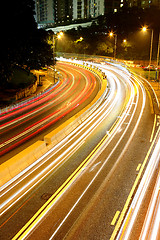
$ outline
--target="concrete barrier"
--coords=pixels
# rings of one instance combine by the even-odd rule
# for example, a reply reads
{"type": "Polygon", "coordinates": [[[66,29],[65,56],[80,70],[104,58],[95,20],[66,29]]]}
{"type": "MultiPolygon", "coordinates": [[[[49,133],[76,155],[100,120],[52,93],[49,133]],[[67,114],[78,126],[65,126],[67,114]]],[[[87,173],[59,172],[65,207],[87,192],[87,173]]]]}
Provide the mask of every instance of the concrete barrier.
{"type": "Polygon", "coordinates": [[[102,74],[98,71],[92,68],[84,66],[85,65],[75,64],[74,65],[84,68],[86,68],[91,71],[98,75],[102,81],[101,84],[101,89],[98,93],[94,100],[87,106],[82,110],[74,116],[65,122],[60,126],[48,134],[44,136],[44,140],[46,144],[47,145],[51,145],[53,146],[59,142],[75,129],[78,126],[84,121],[85,121],[88,116],[92,114],[92,112],[96,109],[103,99],[105,95],[105,93],[107,86],[107,81],[102,79],[104,78],[102,74]]]}
{"type": "Polygon", "coordinates": [[[47,151],[46,145],[44,141],[38,141],[36,142],[24,150],[19,153],[2,164],[0,166],[0,177],[1,175],[0,182],[0,186],[2,186],[3,185],[14,177],[30,165],[47,151]]]}

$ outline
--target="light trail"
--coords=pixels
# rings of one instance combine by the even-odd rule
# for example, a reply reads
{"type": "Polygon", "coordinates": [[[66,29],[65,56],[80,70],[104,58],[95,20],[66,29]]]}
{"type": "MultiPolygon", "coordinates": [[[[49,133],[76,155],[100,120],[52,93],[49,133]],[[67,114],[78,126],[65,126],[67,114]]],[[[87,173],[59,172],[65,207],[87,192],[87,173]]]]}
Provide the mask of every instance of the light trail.
{"type": "MultiPolygon", "coordinates": [[[[157,178],[157,179],[152,196],[148,209],[145,219],[142,229],[139,239],[140,240],[157,240],[159,239],[160,227],[160,171],[157,178]]],[[[160,138],[159,141],[157,144],[157,147],[159,143],[160,145],[160,138]]],[[[158,157],[160,160],[160,150],[159,153],[159,157],[158,157]]]]}
{"type": "MultiPolygon", "coordinates": [[[[67,153],[70,152],[70,149],[75,148],[76,151],[77,149],[78,143],[85,139],[88,135],[89,134],[91,134],[91,130],[93,131],[100,120],[101,119],[97,119],[97,122],[92,125],[91,125],[90,129],[86,132],[75,142],[68,148],[67,149],[57,160],[56,158],[56,162],[60,159],[62,158],[62,159],[58,164],[58,165],[62,162],[64,161],[63,157],[66,156],[68,156],[67,153]]],[[[89,125],[90,123],[90,118],[89,118],[84,122],[82,124],[82,126],[81,126],[71,133],[72,137],[68,136],[65,143],[63,141],[63,146],[64,148],[67,143],[67,145],[77,137],[77,135],[84,131],[84,128],[86,128],[88,123],[89,125]],[[77,132],[79,133],[76,133],[77,132]],[[71,140],[68,140],[69,139],[71,140]]],[[[36,175],[34,179],[31,180],[31,182],[28,182],[27,185],[18,192],[17,191],[16,196],[20,194],[20,193],[24,188],[25,190],[28,185],[34,186],[33,183],[34,182],[36,181],[36,185],[38,183],[37,179],[39,178],[40,179],[39,181],[43,180],[41,179],[47,176],[43,174],[45,173],[43,171],[40,176],[42,177],[39,177],[39,175],[36,175]]],[[[103,110],[103,108],[106,108],[106,104],[104,102],[103,106],[94,113],[94,119],[92,115],[92,121],[97,117],[98,111],[100,115],[103,110]]],[[[3,207],[9,203],[11,202],[11,200],[15,198],[15,193],[11,198],[4,202],[2,207],[3,207]]],[[[51,164],[45,171],[47,175],[52,171],[53,171],[54,168],[52,168],[49,172],[48,168],[49,168],[53,165],[55,165],[55,161],[51,163],[51,164]]],[[[51,149],[47,154],[48,156],[51,152],[53,154],[50,156],[51,158],[54,154],[55,155],[54,149],[51,149]]],[[[109,114],[111,110],[112,110],[114,105],[111,105],[110,109],[106,111],[110,111],[107,113],[109,114]]],[[[26,177],[25,175],[25,178],[32,173],[30,171],[26,177]]],[[[43,160],[44,161],[40,164],[44,164],[45,161],[43,160]]],[[[7,192],[11,190],[9,189],[11,188],[7,189],[7,192]]],[[[13,205],[9,204],[9,208],[13,205]]],[[[114,92],[113,91],[112,97],[114,96],[114,92]]],[[[4,210],[6,211],[9,209],[7,208],[4,210]]],[[[114,99],[114,101],[117,101],[117,99],[114,99]]],[[[106,115],[102,117],[105,118],[106,116],[106,115]]],[[[3,195],[7,193],[5,192],[4,192],[3,195]]],[[[42,158],[38,159],[41,160],[42,160],[42,158]]],[[[12,186],[12,188],[14,187],[16,186],[12,186]]],[[[39,168],[40,166],[36,167],[39,168]]],[[[4,212],[3,210],[2,215],[4,212]]],[[[58,150],[61,151],[61,149],[58,150]]],[[[57,166],[57,165],[55,166],[56,168],[57,166]]],[[[35,169],[32,170],[35,171],[35,169]]],[[[21,181],[23,180],[22,178],[21,181]]],[[[21,177],[21,174],[20,175],[21,177]]],[[[17,186],[17,183],[16,184],[17,186]]],[[[22,195],[21,196],[22,198],[22,195]]]]}
{"type": "MultiPolygon", "coordinates": [[[[22,234],[21,239],[22,239],[27,236],[32,229],[32,228],[36,226],[41,219],[41,217],[44,217],[44,215],[49,211],[48,206],[47,209],[45,212],[45,214],[43,213],[42,214],[43,216],[40,217],[40,215],[38,215],[38,219],[36,219],[32,226],[31,222],[34,220],[32,219],[29,224],[28,222],[26,225],[23,229],[23,230],[18,233],[15,237],[14,239],[18,239],[21,233],[30,225],[29,229],[26,230],[25,234],[22,234]]],[[[122,125],[123,124],[125,120],[128,115],[127,112],[129,113],[130,109],[134,106],[135,110],[137,106],[138,105],[132,105],[130,101],[134,102],[134,98],[130,99],[129,103],[126,108],[127,110],[123,112],[124,116],[125,117],[120,118],[118,122],[116,127],[114,129],[113,127],[112,133],[114,132],[116,135],[116,132],[119,128],[119,124],[118,124],[120,121],[122,125]]],[[[95,156],[96,155],[97,158],[97,154],[99,155],[99,151],[101,151],[102,144],[103,146],[103,147],[107,145],[107,142],[109,138],[107,133],[107,136],[105,136],[105,141],[103,138],[103,143],[99,144],[98,148],[98,152],[96,150],[95,153],[94,158],[95,156]]],[[[74,208],[81,198],[86,191],[85,190],[82,194],[82,195],[77,201],[71,210],[67,215],[59,226],[61,226],[66,219],[67,217],[74,208]]],[[[100,168],[101,170],[96,174],[94,180],[96,177],[102,169],[107,161],[108,160],[106,160],[102,168],[100,168]]],[[[126,129],[125,127],[124,133],[125,132],[127,131],[127,130],[129,126],[129,123],[126,129]]],[[[122,138],[121,138],[118,143],[117,142],[115,149],[117,146],[120,142],[122,138]]],[[[134,87],[133,89],[133,97],[134,95],[134,87]]],[[[88,185],[87,190],[90,185],[92,182],[88,185]]],[[[134,112],[133,111],[133,115],[132,118],[134,116],[134,112]]],[[[111,154],[115,151],[113,150],[111,154]]],[[[112,135],[111,133],[110,137],[112,135]]],[[[85,169],[82,170],[85,171],[85,169]]],[[[53,237],[55,235],[54,233],[53,237]]],[[[138,102],[138,97],[137,100],[138,102]]]]}
{"type": "MultiPolygon", "coordinates": [[[[68,148],[61,154],[55,160],[39,173],[38,176],[30,180],[30,186],[26,191],[26,186],[18,191],[9,199],[4,202],[4,213],[23,196],[27,192],[44,178],[52,171],[67,160],[71,155],[87,141],[87,139],[93,132],[113,111],[120,101],[124,101],[120,113],[120,115],[116,109],[117,117],[111,128],[106,130],[106,134],[96,147],[75,171],[39,210],[15,236],[13,239],[25,239],[38,225],[63,194],[82,174],[87,173],[90,165],[96,166],[96,173],[86,185],[72,206],[67,213],[64,213],[64,216],[53,231],[50,239],[53,239],[83,197],[96,179],[120,144],[127,134],[128,129],[132,133],[128,136],[123,149],[117,159],[107,177],[108,179],[112,174],[128,148],[131,144],[141,122],[146,102],[146,92],[143,86],[139,80],[132,77],[126,70],[124,73],[123,68],[117,70],[113,67],[107,66],[109,67],[101,67],[106,73],[110,84],[110,88],[107,95],[101,103],[84,122],[83,122],[71,133],[53,148],[44,156],[34,163],[34,169],[30,168],[30,173],[25,172],[26,176],[22,174],[18,175],[21,177],[16,176],[15,180],[18,180],[10,187],[13,188],[26,178],[31,173],[37,169],[45,162],[46,162],[56,153],[63,150],[63,146],[68,148]],[[94,163],[106,147],[110,144],[114,137],[117,137],[117,141],[114,147],[108,154],[106,159],[102,162],[94,163]],[[136,122],[132,129],[131,128],[134,118],[136,118],[136,122]],[[122,86],[123,84],[123,89],[125,98],[122,93],[122,86]],[[23,189],[25,193],[21,193],[23,189]],[[17,198],[15,202],[13,198],[17,198]],[[140,95],[142,100],[140,101],[140,95]]],[[[122,213],[118,212],[116,219],[118,219],[115,229],[111,238],[112,240],[117,235],[118,230],[124,219],[132,197],[138,182],[137,180],[130,193],[123,210],[122,213]]],[[[151,145],[155,143],[154,132],[152,129],[151,137],[154,138],[151,145]]],[[[8,188],[4,189],[3,195],[10,191],[9,184],[8,188]]],[[[140,169],[140,173],[143,171],[145,164],[143,163],[140,169]]],[[[155,219],[156,224],[158,222],[158,215],[156,215],[155,219]]],[[[132,214],[132,210],[129,215],[129,219],[132,214]]],[[[153,227],[157,229],[157,224],[153,227]]],[[[159,211],[158,204],[156,209],[159,211]]],[[[156,120],[154,124],[156,127],[156,120]]]]}
{"type": "MultiPolygon", "coordinates": [[[[150,158],[146,169],[135,195],[131,204],[128,211],[122,226],[117,237],[117,239],[122,239],[127,240],[131,234],[132,233],[132,229],[136,220],[137,215],[138,217],[138,212],[144,199],[147,190],[158,163],[159,162],[160,154],[159,144],[160,144],[160,139],[159,137],[158,143],[155,147],[153,153],[150,158]]],[[[160,130],[160,126],[153,141],[148,152],[138,175],[131,191],[130,196],[133,195],[133,192],[138,183],[139,180],[141,176],[149,156],[157,138],[159,136],[160,130]]],[[[146,236],[146,226],[145,228],[144,226],[145,230],[142,234],[142,237],[146,236]]],[[[151,229],[151,233],[152,231],[154,229],[151,229]]],[[[149,222],[150,218],[148,218],[149,222]]],[[[158,223],[157,220],[156,223],[158,223]]],[[[159,222],[159,217],[158,220],[159,222]]],[[[146,238],[141,238],[144,239],[146,238]]]]}
{"type": "MultiPolygon", "coordinates": [[[[1,151],[0,153],[1,155],[14,148],[35,135],[59,120],[59,119],[63,117],[73,110],[81,104],[91,95],[94,90],[96,85],[96,81],[94,77],[93,76],[91,81],[90,73],[85,72],[85,75],[76,69],[76,73],[77,72],[83,76],[86,81],[86,83],[80,94],[73,100],[71,101],[69,105],[67,104],[61,108],[49,115],[35,123],[26,128],[24,131],[16,135],[4,142],[0,144],[0,148],[2,148],[13,142],[14,142],[23,137],[23,139],[18,141],[19,142],[14,143],[6,149],[1,151]],[[67,110],[64,112],[65,108],[67,110]],[[27,134],[32,133],[29,135],[27,134]]],[[[80,78],[76,84],[74,84],[74,75],[66,70],[67,73],[71,75],[73,80],[70,85],[70,86],[67,90],[69,94],[68,95],[66,91],[65,94],[68,97],[74,93],[70,91],[77,88],[80,80],[80,78]]],[[[55,101],[54,99],[54,102],[57,102],[59,98],[63,98],[64,93],[55,101]]],[[[31,120],[29,119],[28,118],[28,114],[24,117],[27,117],[27,121],[31,120]]],[[[35,115],[35,110],[32,114],[34,113],[35,115]]],[[[53,104],[53,102],[52,103],[49,104],[53,104]]],[[[46,107],[46,106],[47,105],[43,106],[46,107]]],[[[39,110],[41,110],[40,107],[39,110]]],[[[21,118],[18,119],[21,120],[21,118]]]]}

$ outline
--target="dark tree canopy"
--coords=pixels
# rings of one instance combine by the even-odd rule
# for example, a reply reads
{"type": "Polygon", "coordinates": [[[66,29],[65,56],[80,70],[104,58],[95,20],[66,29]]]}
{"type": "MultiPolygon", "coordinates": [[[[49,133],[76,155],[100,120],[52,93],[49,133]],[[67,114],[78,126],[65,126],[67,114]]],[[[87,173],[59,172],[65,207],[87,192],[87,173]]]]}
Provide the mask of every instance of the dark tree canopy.
{"type": "Polygon", "coordinates": [[[1,45],[0,68],[0,75],[1,85],[7,81],[10,78],[14,65],[25,66],[29,69],[34,69],[32,68],[38,69],[47,64],[51,64],[52,51],[50,46],[47,42],[48,34],[46,31],[37,29],[37,25],[34,18],[34,0],[15,0],[9,2],[9,5],[7,1],[3,5],[3,10],[5,14],[5,23],[3,15],[3,24],[1,27],[1,34],[2,38],[1,45]]]}

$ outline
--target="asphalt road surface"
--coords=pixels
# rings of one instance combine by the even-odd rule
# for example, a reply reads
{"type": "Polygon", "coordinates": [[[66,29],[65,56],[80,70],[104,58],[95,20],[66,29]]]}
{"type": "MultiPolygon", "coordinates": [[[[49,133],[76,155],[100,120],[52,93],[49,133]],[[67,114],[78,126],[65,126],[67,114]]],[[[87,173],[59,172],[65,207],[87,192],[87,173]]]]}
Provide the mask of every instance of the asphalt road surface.
{"type": "MultiPolygon", "coordinates": [[[[120,226],[124,218],[137,189],[139,182],[135,185],[137,174],[141,171],[142,167],[145,169],[150,159],[151,154],[156,144],[157,131],[159,133],[158,122],[158,116],[154,114],[152,102],[148,91],[143,83],[132,75],[124,68],[107,64],[99,67],[107,74],[108,88],[106,92],[106,96],[97,109],[89,116],[85,122],[81,125],[61,143],[48,154],[43,160],[46,164],[41,165],[34,173],[30,173],[22,182],[8,191],[14,195],[16,188],[20,189],[25,186],[31,181],[34,187],[28,188],[26,193],[3,213],[1,218],[0,239],[44,239],[101,239],[115,239],[120,226]],[[36,180],[40,183],[35,184],[36,180]]],[[[78,96],[73,94],[76,100],[78,96]]],[[[77,71],[73,71],[77,76],[77,71]]]]}

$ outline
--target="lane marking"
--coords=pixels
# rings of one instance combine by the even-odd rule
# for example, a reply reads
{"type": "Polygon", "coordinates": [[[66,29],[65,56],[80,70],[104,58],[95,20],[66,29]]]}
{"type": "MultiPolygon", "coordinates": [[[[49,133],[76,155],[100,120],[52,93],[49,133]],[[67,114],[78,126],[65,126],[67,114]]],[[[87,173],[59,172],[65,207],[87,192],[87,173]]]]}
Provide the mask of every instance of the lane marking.
{"type": "Polygon", "coordinates": [[[116,211],[116,212],[111,223],[112,226],[115,225],[116,222],[119,216],[120,212],[121,211],[116,211]]]}
{"type": "Polygon", "coordinates": [[[10,217],[4,222],[0,225],[0,229],[1,228],[14,216],[24,205],[32,199],[35,194],[33,195],[22,204],[10,217]]]}
{"type": "Polygon", "coordinates": [[[125,223],[124,227],[122,231],[122,234],[119,240],[122,240],[122,237],[125,231],[129,221],[129,220],[131,216],[131,212],[132,214],[133,209],[131,208],[127,217],[127,219],[125,223]]]}
{"type": "MultiPolygon", "coordinates": [[[[48,202],[41,207],[44,209],[39,209],[39,210],[26,224],[16,235],[13,239],[24,239],[30,232],[39,222],[41,219],[42,214],[43,216],[49,211],[53,204],[54,203],[55,203],[58,198],[59,197],[63,194],[65,190],[69,187],[73,180],[73,178],[75,179],[80,171],[80,166],[79,166],[76,173],[76,171],[71,175],[74,175],[72,179],[71,180],[71,176],[67,179],[65,183],[60,187],[54,195],[55,199],[53,199],[53,195],[48,201],[50,200],[50,202],[48,202]]],[[[79,199],[77,201],[70,211],[67,215],[54,233],[53,235],[55,235],[58,230],[66,219],[75,206],[79,201],[92,183],[96,177],[99,173],[101,168],[94,178],[90,183],[79,199]]],[[[100,145],[103,144],[104,144],[105,140],[108,136],[107,134],[98,145],[95,150],[95,151],[93,150],[91,154],[88,156],[86,160],[91,160],[88,158],[94,157],[94,153],[96,154],[100,145]],[[92,155],[93,153],[93,157],[92,155]]],[[[113,130],[116,129],[116,125],[118,125],[118,124],[117,120],[115,124],[114,123],[111,129],[113,130]]],[[[83,170],[87,163],[83,162],[81,165],[84,163],[84,164],[81,170],[83,170]]],[[[119,141],[116,145],[117,146],[121,140],[123,136],[122,136],[119,141]]],[[[130,110],[130,106],[129,108],[128,106],[126,111],[130,110]]],[[[127,131],[128,127],[128,125],[125,130],[125,132],[127,131]]],[[[121,121],[121,125],[123,123],[122,119],[121,121]]],[[[132,120],[133,116],[132,116],[130,121],[132,120]]],[[[112,151],[110,155],[111,155],[113,151],[112,151]]],[[[131,99],[133,100],[132,97],[131,99]]],[[[125,121],[125,118],[124,119],[125,121]]],[[[124,136],[124,133],[123,134],[124,136]]]]}
{"type": "Polygon", "coordinates": [[[92,166],[89,172],[92,172],[96,167],[97,166],[101,163],[101,161],[97,163],[92,166]]]}
{"type": "MultiPolygon", "coordinates": [[[[30,232],[40,221],[43,216],[48,212],[53,205],[58,199],[72,183],[78,175],[84,168],[92,158],[98,151],[100,147],[105,141],[107,139],[108,135],[105,135],[103,138],[95,148],[89,155],[72,174],[52,196],[35,214],[22,228],[12,239],[14,240],[17,239],[24,239],[30,232]]],[[[58,230],[61,226],[72,210],[78,202],[82,197],[94,180],[95,179],[93,179],[81,196],[77,201],[73,207],[67,215],[54,233],[54,236],[58,230]]],[[[116,125],[118,125],[119,121],[116,121],[111,128],[111,133],[115,128],[116,130],[116,125]]]]}
{"type": "Polygon", "coordinates": [[[122,222],[125,216],[125,215],[127,212],[128,207],[132,199],[133,194],[138,184],[139,180],[141,177],[143,171],[147,162],[147,161],[152,149],[158,135],[160,131],[160,127],[159,127],[153,141],[152,142],[150,147],[145,158],[140,170],[134,183],[128,197],[126,201],[123,209],[120,216],[118,221],[112,234],[110,238],[110,240],[114,240],[116,236],[122,222]]]}
{"type": "Polygon", "coordinates": [[[102,140],[96,147],[89,155],[79,166],[70,176],[61,186],[50,198],[35,214],[21,229],[12,239],[12,240],[19,239],[24,239],[35,226],[39,223],[41,219],[50,209],[57,200],[65,191],[73,182],[81,172],[82,171],[83,171],[85,166],[89,163],[99,149],[100,145],[102,144],[106,137],[105,135],[104,138],[102,140]]]}
{"type": "Polygon", "coordinates": [[[150,106],[151,110],[151,114],[154,114],[154,110],[153,103],[150,92],[149,91],[145,85],[145,88],[148,94],[149,98],[150,106]]]}
{"type": "Polygon", "coordinates": [[[150,142],[152,142],[155,129],[156,125],[156,114],[155,114],[153,127],[150,139],[150,142]]]}
{"type": "Polygon", "coordinates": [[[139,163],[136,169],[136,171],[139,171],[141,166],[141,162],[140,165],[139,163]]]}

